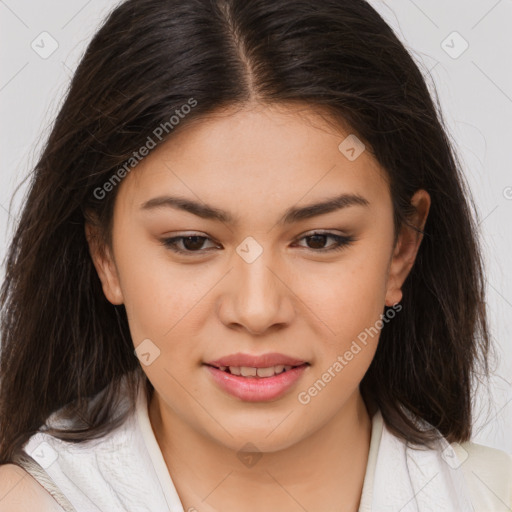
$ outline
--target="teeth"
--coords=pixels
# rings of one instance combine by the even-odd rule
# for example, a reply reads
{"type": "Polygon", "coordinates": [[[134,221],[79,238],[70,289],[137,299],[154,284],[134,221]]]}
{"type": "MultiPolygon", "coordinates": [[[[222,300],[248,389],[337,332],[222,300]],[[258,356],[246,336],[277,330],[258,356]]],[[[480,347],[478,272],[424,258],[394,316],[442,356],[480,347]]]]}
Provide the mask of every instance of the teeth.
{"type": "Polygon", "coordinates": [[[240,372],[242,376],[247,377],[252,376],[256,376],[257,374],[257,370],[256,368],[248,367],[240,367],[240,372]]]}
{"type": "Polygon", "coordinates": [[[275,369],[274,367],[271,367],[267,368],[258,368],[257,371],[257,376],[260,377],[270,377],[274,375],[275,373],[275,369]]]}
{"type": "MultiPolygon", "coordinates": [[[[230,373],[234,375],[248,377],[271,377],[279,374],[292,368],[292,366],[288,365],[278,365],[270,367],[265,368],[243,367],[238,367],[230,366],[229,369],[230,373]]],[[[221,370],[225,371],[228,367],[220,367],[221,370]]]]}

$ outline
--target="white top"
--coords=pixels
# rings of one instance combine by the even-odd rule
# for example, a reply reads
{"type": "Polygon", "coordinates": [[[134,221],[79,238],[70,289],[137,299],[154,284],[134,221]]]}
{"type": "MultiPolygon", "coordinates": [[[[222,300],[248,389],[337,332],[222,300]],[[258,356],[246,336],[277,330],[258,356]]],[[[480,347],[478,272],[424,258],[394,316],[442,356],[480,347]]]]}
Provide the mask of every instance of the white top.
{"type": "MultiPolygon", "coordinates": [[[[41,432],[32,436],[22,449],[42,466],[49,477],[74,508],[78,512],[184,512],[183,508],[151,426],[144,386],[140,385],[136,412],[122,425],[100,439],[77,444],[64,442],[41,432]]],[[[468,442],[461,445],[453,444],[456,455],[453,459],[445,458],[447,464],[461,469],[474,512],[500,512],[512,509],[512,457],[499,450],[468,442]]],[[[379,486],[374,486],[374,478],[383,431],[387,436],[391,435],[378,411],[372,418],[372,429],[369,455],[361,499],[359,512],[383,512],[378,503],[372,503],[374,496],[379,496],[379,486]]],[[[423,508],[419,507],[413,510],[436,510],[436,504],[432,503],[423,508]]],[[[393,478],[394,468],[389,466],[389,479],[393,478]]],[[[43,485],[44,478],[33,474],[43,485]]],[[[393,482],[398,488],[402,482],[393,482]]]]}

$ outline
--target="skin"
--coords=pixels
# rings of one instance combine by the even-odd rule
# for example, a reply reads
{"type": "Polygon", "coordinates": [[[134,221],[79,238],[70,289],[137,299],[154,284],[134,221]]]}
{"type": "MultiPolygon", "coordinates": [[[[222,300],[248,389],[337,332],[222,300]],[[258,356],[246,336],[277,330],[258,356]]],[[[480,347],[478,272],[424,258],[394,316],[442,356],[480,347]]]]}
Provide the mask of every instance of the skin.
{"type": "MultiPolygon", "coordinates": [[[[86,228],[92,256],[109,302],[125,305],[135,347],[148,338],[161,352],[144,370],[156,390],[148,409],[153,430],[185,510],[259,511],[265,509],[293,512],[306,510],[357,511],[366,470],[371,432],[371,418],[358,387],[375,354],[378,334],[306,405],[299,403],[298,394],[310,388],[365,329],[375,325],[385,308],[401,301],[401,287],[414,262],[422,235],[404,226],[394,246],[393,211],[386,174],[367,149],[352,162],[337,147],[351,131],[327,121],[303,106],[253,104],[219,113],[185,127],[153,151],[120,183],[115,205],[111,248],[92,243],[94,231],[89,224],[86,228]],[[255,354],[278,352],[310,362],[299,382],[281,398],[268,402],[246,402],[227,394],[215,385],[203,363],[237,352],[255,354]],[[281,227],[277,222],[287,208],[315,203],[342,193],[356,193],[367,199],[369,206],[352,206],[281,227]],[[171,207],[141,210],[142,203],[165,194],[178,195],[226,210],[239,219],[238,225],[205,219],[171,207]],[[322,252],[322,248],[336,244],[330,236],[316,241],[306,237],[319,230],[355,237],[353,242],[338,251],[322,252]],[[163,239],[181,235],[209,237],[202,243],[177,245],[190,253],[181,256],[162,244],[163,239]],[[249,264],[235,250],[250,235],[264,252],[249,264]],[[249,467],[236,456],[248,441],[258,448],[260,459],[249,467]]],[[[417,212],[410,222],[423,230],[431,199],[422,189],[411,198],[417,212]]]]}

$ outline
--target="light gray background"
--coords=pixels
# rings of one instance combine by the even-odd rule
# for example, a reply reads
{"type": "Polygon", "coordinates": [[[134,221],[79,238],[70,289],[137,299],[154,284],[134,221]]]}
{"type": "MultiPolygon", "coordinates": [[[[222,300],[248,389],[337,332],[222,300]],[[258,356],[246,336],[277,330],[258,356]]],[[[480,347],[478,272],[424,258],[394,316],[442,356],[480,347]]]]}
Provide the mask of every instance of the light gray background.
{"type": "MultiPolygon", "coordinates": [[[[512,236],[512,171],[510,149],[512,142],[512,0],[401,0],[387,1],[371,0],[372,4],[391,25],[421,67],[432,91],[435,83],[448,128],[461,159],[477,205],[488,274],[488,302],[492,332],[500,358],[494,371],[490,391],[480,390],[476,412],[474,441],[505,450],[512,454],[512,236]]],[[[58,109],[71,76],[87,44],[105,16],[117,2],[94,0],[41,1],[29,0],[0,0],[0,150],[1,160],[0,183],[0,258],[3,258],[25,188],[21,188],[9,209],[9,204],[15,188],[35,163],[58,109]],[[39,55],[52,49],[52,43],[59,46],[47,59],[39,55]]],[[[438,272],[450,272],[449,268],[438,272]]]]}

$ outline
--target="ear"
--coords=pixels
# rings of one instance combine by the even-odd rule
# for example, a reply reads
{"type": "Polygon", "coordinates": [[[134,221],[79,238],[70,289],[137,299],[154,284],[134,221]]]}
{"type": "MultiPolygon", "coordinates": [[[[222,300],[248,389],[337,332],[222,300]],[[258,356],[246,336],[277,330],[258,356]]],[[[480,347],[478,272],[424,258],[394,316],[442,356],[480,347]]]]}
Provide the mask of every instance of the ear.
{"type": "MultiPolygon", "coordinates": [[[[387,287],[385,305],[391,306],[399,302],[402,298],[402,286],[414,264],[421,242],[423,238],[423,234],[417,231],[408,225],[403,225],[400,231],[389,266],[387,287]]],[[[410,225],[415,226],[418,230],[423,231],[429,211],[431,202],[430,195],[423,189],[417,191],[411,199],[411,205],[417,210],[409,221],[410,225]]]]}
{"type": "Polygon", "coordinates": [[[106,297],[112,304],[117,305],[123,304],[124,300],[120,285],[117,268],[108,246],[102,242],[97,228],[87,221],[85,222],[85,232],[92,260],[99,277],[102,284],[103,291],[106,297]]]}

